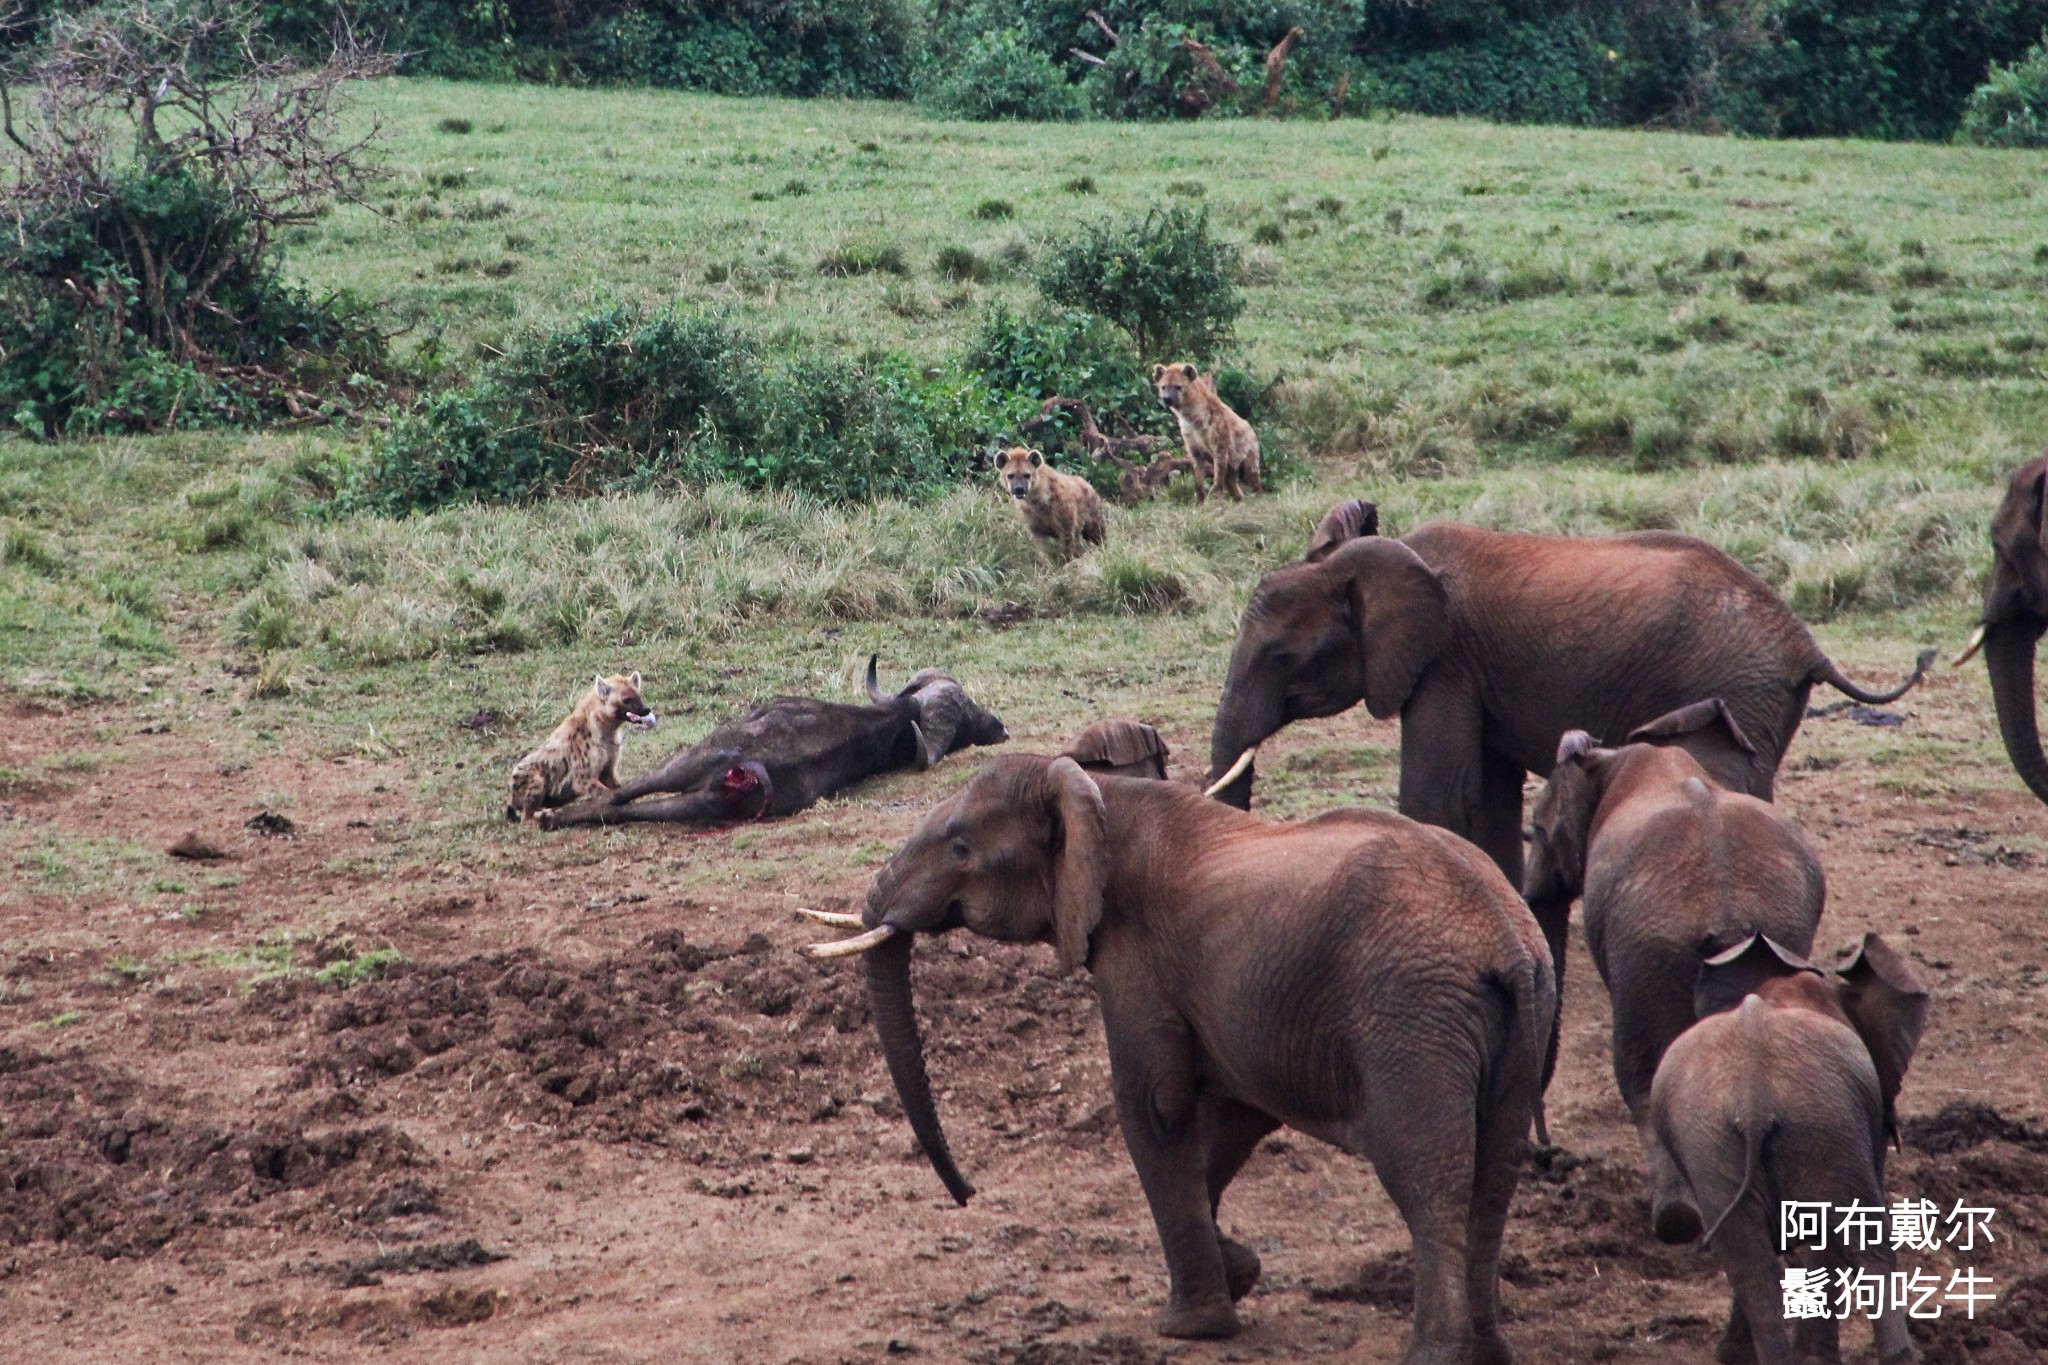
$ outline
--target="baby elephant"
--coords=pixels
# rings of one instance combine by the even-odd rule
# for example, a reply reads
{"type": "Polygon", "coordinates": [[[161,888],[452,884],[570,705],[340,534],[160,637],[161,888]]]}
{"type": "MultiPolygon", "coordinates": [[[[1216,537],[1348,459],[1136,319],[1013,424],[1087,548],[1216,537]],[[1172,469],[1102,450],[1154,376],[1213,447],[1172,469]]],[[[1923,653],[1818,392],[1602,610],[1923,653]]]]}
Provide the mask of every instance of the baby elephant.
{"type": "Polygon", "coordinates": [[[1533,807],[1533,847],[1525,872],[1524,890],[1547,936],[1562,984],[1566,924],[1572,899],[1582,895],[1586,943],[1612,1001],[1613,1074],[1644,1148],[1656,1235],[1665,1242],[1687,1242],[1700,1235],[1700,1218],[1646,1121],[1652,1080],[1668,1045],[1694,1023],[1693,988],[1702,960],[1759,933],[1802,954],[1808,952],[1825,902],[1825,883],[1818,859],[1794,823],[1774,806],[1739,791],[1751,745],[1719,699],[1692,704],[1633,730],[1621,748],[1598,748],[1582,730],[1564,734],[1551,776],[1533,807]]]}
{"type": "Polygon", "coordinates": [[[1283,1123],[1371,1162],[1414,1236],[1415,1324],[1407,1365],[1507,1365],[1513,1356],[1498,1328],[1496,1294],[1502,1234],[1538,1089],[1555,999],[1541,931],[1499,871],[1478,849],[1446,832],[1379,811],[1341,810],[1298,823],[1267,823],[1175,783],[1086,773],[1070,758],[1000,757],[929,815],[874,881],[863,916],[819,917],[866,927],[822,955],[866,950],[870,1008],[906,1117],[942,1180],[961,1204],[974,1192],[953,1162],[935,1107],[909,989],[913,937],[964,927],[998,941],[1051,943],[1067,968],[1089,968],[1100,1000],[1120,1126],[1163,1245],[1172,1287],[1158,1330],[1171,1337],[1229,1337],[1240,1328],[1234,1305],[1261,1273],[1256,1253],[1219,1233],[1215,1214],[1224,1191],[1263,1137],[1283,1123]]]}
{"type": "MultiPolygon", "coordinates": [[[[1672,1044],[1656,1074],[1650,1104],[1651,1122],[1711,1224],[1704,1243],[1717,1252],[1734,1295],[1719,1361],[1790,1365],[1796,1354],[1784,1317],[1783,1264],[1780,1259],[1781,1202],[1873,1206],[1879,1214],[1867,1237],[1828,1221],[1824,1251],[1796,1242],[1785,1255],[1806,1269],[1869,1271],[1889,1278],[1894,1265],[1883,1175],[1885,1140],[1896,1131],[1893,1105],[1924,1023],[1928,995],[1904,959],[1871,933],[1844,965],[1828,973],[1763,937],[1746,940],[1704,964],[1697,985],[1700,1021],[1672,1044]]],[[[1901,1311],[1889,1296],[1874,1326],[1881,1365],[1918,1359],[1901,1311]]],[[[1799,1320],[1798,1357],[1839,1361],[1838,1321],[1831,1317],[1799,1320]]],[[[1827,1290],[1832,1308],[1836,1278],[1827,1275],[1827,1290]]]]}
{"type": "Polygon", "coordinates": [[[1072,740],[1063,753],[1089,772],[1165,780],[1167,774],[1168,747],[1155,728],[1146,723],[1127,720],[1103,720],[1091,724],[1072,740]]]}

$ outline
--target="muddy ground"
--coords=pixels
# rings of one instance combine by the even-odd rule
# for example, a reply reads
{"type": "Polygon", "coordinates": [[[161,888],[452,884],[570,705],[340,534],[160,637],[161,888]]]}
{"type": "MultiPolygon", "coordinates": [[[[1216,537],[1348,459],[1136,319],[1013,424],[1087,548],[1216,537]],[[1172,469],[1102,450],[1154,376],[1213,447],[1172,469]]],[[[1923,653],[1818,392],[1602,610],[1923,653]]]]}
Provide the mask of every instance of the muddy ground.
{"type": "MultiPolygon", "coordinates": [[[[1151,1226],[1110,1112],[1100,1027],[1086,980],[1061,977],[1049,952],[956,939],[919,945],[917,985],[946,1123],[980,1196],[956,1210],[912,1145],[876,1050],[854,971],[795,951],[822,935],[794,907],[855,908],[875,865],[973,761],[881,783],[788,824],[700,836],[658,829],[539,836],[419,808],[407,763],[345,754],[242,759],[195,688],[173,724],[141,706],[60,710],[15,699],[0,734],[0,826],[12,879],[0,917],[0,1360],[836,1361],[894,1357],[1014,1363],[1397,1359],[1407,1333],[1406,1233],[1365,1165],[1285,1132],[1266,1142],[1225,1201],[1223,1224],[1265,1257],[1242,1337],[1224,1344],[1169,1344],[1148,1328],[1166,1285],[1151,1226]],[[162,853],[188,831],[224,857],[196,862],[162,853]],[[98,758],[73,770],[59,760],[85,731],[98,758]]],[[[1838,713],[1806,723],[1780,786],[1827,861],[1832,895],[1820,939],[1831,950],[1876,927],[1910,949],[1935,989],[1935,1008],[1901,1101],[1910,1140],[1891,1168],[1892,1194],[1995,1205],[1999,1243],[1970,1260],[2005,1296],[1973,1325],[1946,1320],[1924,1338],[1936,1361],[2048,1359],[2048,813],[1980,760],[1991,716],[1980,679],[1944,674],[1886,731],[1838,713]],[[1976,780],[1948,782],[1941,745],[1972,756],[1976,780]]],[[[1607,1068],[1605,998],[1576,944],[1551,1131],[1564,1150],[1532,1164],[1509,1228],[1508,1332],[1523,1361],[1710,1361],[1726,1293],[1709,1260],[1649,1241],[1633,1142],[1607,1068]]],[[[1395,730],[1356,713],[1284,733],[1267,764],[1332,746],[1392,746],[1395,730]]],[[[480,784],[496,784],[521,739],[450,709],[449,740],[480,784]]],[[[1168,733],[1190,780],[1203,736],[1168,733]]],[[[1852,1358],[1869,1360],[1868,1332],[1850,1328],[1852,1358]]]]}

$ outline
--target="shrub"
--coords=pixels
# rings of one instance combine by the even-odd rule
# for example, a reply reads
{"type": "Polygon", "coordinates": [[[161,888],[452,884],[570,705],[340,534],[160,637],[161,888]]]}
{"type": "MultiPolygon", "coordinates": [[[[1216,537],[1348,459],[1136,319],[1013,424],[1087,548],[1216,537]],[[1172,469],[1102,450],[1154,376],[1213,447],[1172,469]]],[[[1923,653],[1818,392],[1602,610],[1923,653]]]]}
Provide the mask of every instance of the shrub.
{"type": "Polygon", "coordinates": [[[843,244],[820,259],[816,268],[820,274],[835,276],[852,276],[876,273],[903,275],[908,273],[908,266],[900,249],[896,245],[867,242],[851,242],[843,244]]]}
{"type": "Polygon", "coordinates": [[[1055,305],[1094,312],[1126,330],[1143,357],[1189,354],[1206,359],[1227,341],[1244,304],[1234,285],[1239,263],[1237,249],[1212,237],[1207,212],[1176,205],[1132,220],[1095,222],[1049,248],[1037,272],[1038,289],[1055,305]]]}
{"type": "Polygon", "coordinates": [[[974,216],[978,219],[992,221],[1006,220],[1014,216],[1014,205],[1009,201],[997,198],[990,198],[979,201],[974,210],[974,216]]]}
{"type": "Polygon", "coordinates": [[[989,264],[972,249],[958,246],[948,246],[938,251],[935,262],[937,272],[947,279],[961,283],[984,282],[993,274],[989,264]]]}
{"type": "Polygon", "coordinates": [[[1047,55],[1028,46],[1024,27],[1019,24],[975,35],[962,52],[944,63],[945,76],[920,97],[926,110],[943,117],[976,120],[1066,121],[1084,116],[1084,98],[1047,55]]]}
{"type": "Polygon", "coordinates": [[[1020,316],[999,300],[989,305],[962,361],[994,391],[1019,397],[1020,418],[1036,411],[1043,399],[1057,395],[1084,399],[1104,426],[1165,430],[1163,414],[1150,387],[1148,374],[1120,335],[1100,317],[1074,310],[1055,310],[1020,316]]]}
{"type": "Polygon", "coordinates": [[[2020,61],[2008,66],[1992,65],[1988,79],[1971,94],[1961,119],[1959,138],[1982,146],[2035,148],[2048,147],[2048,40],[2029,49],[2020,61]]]}
{"type": "Polygon", "coordinates": [[[134,0],[124,6],[59,17],[22,73],[31,92],[27,117],[13,121],[0,212],[0,418],[33,433],[158,429],[180,422],[249,421],[273,414],[304,418],[356,385],[355,375],[384,372],[383,341],[348,299],[314,297],[279,276],[278,231],[316,218],[335,198],[358,196],[371,177],[365,145],[337,132],[342,87],[388,68],[379,58],[348,50],[313,71],[255,55],[262,41],[251,12],[225,0],[134,0]]]}
{"type": "Polygon", "coordinates": [[[651,313],[615,303],[555,331],[536,331],[515,342],[470,385],[439,395],[397,426],[345,477],[340,506],[400,512],[474,501],[514,501],[668,483],[734,482],[748,487],[797,489],[843,502],[926,494],[964,473],[972,450],[1010,420],[980,385],[944,372],[932,379],[897,361],[865,365],[812,355],[767,359],[752,338],[720,317],[669,308],[651,313]]]}

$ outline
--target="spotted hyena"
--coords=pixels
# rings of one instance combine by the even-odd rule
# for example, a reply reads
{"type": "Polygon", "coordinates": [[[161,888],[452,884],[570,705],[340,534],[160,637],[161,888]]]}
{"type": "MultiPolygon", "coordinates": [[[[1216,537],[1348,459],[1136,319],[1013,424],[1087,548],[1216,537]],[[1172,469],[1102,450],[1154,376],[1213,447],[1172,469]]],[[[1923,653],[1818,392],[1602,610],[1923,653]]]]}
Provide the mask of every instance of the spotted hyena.
{"type": "Polygon", "coordinates": [[[592,688],[541,746],[521,760],[512,771],[506,819],[517,822],[544,808],[557,807],[617,789],[616,765],[622,742],[620,731],[626,724],[652,729],[658,720],[642,699],[640,674],[635,674],[595,677],[592,688]]]}
{"type": "Polygon", "coordinates": [[[1198,503],[1206,499],[1205,477],[1210,486],[1220,486],[1234,499],[1241,499],[1241,488],[1261,492],[1259,440],[1252,426],[1219,398],[1212,379],[1189,363],[1154,366],[1153,377],[1160,402],[1176,414],[1187,456],[1195,462],[1194,484],[1198,503]]]}
{"type": "Polygon", "coordinates": [[[1106,520],[1102,500],[1088,480],[1053,470],[1039,450],[1018,446],[994,455],[994,467],[1030,533],[1043,545],[1056,541],[1064,558],[1070,558],[1080,552],[1082,541],[1099,546],[1105,542],[1106,520]]]}

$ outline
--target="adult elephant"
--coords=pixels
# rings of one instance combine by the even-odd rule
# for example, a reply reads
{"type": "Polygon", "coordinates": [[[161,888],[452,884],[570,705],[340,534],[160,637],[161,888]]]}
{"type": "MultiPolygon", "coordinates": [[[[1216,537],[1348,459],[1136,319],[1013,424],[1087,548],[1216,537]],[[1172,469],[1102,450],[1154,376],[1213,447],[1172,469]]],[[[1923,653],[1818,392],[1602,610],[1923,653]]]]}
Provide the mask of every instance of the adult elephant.
{"type": "Polygon", "coordinates": [[[1240,1327],[1233,1305],[1260,1277],[1258,1254],[1217,1229],[1218,1201],[1261,1140],[1282,1123],[1370,1161],[1413,1235],[1415,1330],[1404,1365],[1511,1365],[1495,1299],[1502,1239],[1554,1017],[1554,982],[1541,930],[1513,887],[1468,843],[1387,812],[1349,808],[1300,822],[1268,823],[1226,808],[1177,783],[1084,772],[1071,758],[1000,757],[929,815],[875,879],[863,915],[812,914],[866,932],[813,951],[829,956],[866,951],[870,1010],[911,1129],[946,1186],[963,1205],[974,1191],[955,1164],[938,1118],[910,991],[913,938],[963,928],[998,941],[1051,943],[1064,966],[1089,970],[1100,1002],[1119,1125],[1160,1236],[1172,1286],[1157,1327],[1171,1337],[1229,1337],[1240,1327]]]}
{"type": "Polygon", "coordinates": [[[2011,762],[2034,796],[2048,803],[2048,766],[2037,727],[2034,681],[2036,644],[2048,626],[2048,526],[2048,452],[2021,466],[2011,477],[2003,503],[1993,518],[1991,535],[1995,558],[1978,630],[1955,663],[1960,667],[1981,647],[1985,654],[2002,738],[2011,762]]]}
{"type": "Polygon", "coordinates": [[[1335,507],[1321,523],[1303,562],[1268,573],[1255,589],[1242,617],[1212,735],[1211,791],[1229,804],[1249,808],[1255,746],[1293,720],[1338,714],[1362,700],[1375,718],[1402,718],[1400,812],[1470,838],[1520,885],[1524,772],[1550,773],[1562,734],[1574,728],[1608,741],[1694,701],[1720,697],[1752,745],[1735,789],[1769,800],[1779,762],[1804,715],[1810,688],[1822,681],[1867,704],[1892,701],[1917,683],[1935,652],[1924,652],[1912,676],[1889,692],[1868,692],[1846,678],[1768,585],[1719,549],[1692,537],[1660,531],[1586,539],[1505,533],[1449,522],[1429,523],[1398,539],[1379,537],[1376,506],[1354,500],[1335,507]]]}

